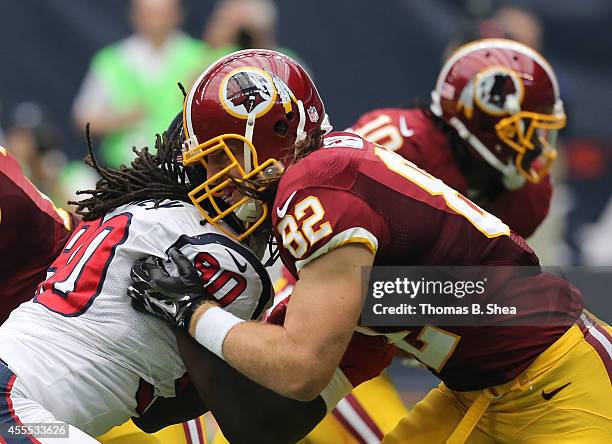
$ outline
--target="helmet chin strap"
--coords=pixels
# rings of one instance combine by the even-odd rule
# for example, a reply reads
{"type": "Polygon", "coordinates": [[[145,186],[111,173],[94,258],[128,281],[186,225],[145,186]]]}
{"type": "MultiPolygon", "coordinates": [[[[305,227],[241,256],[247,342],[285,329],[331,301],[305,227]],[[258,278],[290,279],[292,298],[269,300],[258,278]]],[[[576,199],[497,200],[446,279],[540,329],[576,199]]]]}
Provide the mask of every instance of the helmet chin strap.
{"type": "Polygon", "coordinates": [[[328,114],[326,113],[321,124],[321,130],[326,134],[330,133],[332,131],[333,127],[330,122],[330,120],[328,114]]]}
{"type": "MultiPolygon", "coordinates": [[[[263,213],[263,208],[260,202],[252,199],[239,207],[234,212],[238,218],[246,223],[253,223],[259,220],[263,213]]],[[[299,99],[297,103],[299,118],[296,135],[296,143],[306,140],[307,134],[304,130],[306,122],[306,114],[303,102],[299,99]]],[[[245,136],[251,143],[255,125],[255,113],[248,114],[245,136]]],[[[244,168],[246,173],[252,172],[252,167],[251,152],[249,147],[245,142],[244,147],[244,152],[245,164],[244,168]]],[[[332,129],[327,114],[325,114],[321,127],[321,129],[327,133],[332,129]]]]}
{"type": "Polygon", "coordinates": [[[299,115],[299,119],[297,128],[296,139],[296,143],[302,142],[307,138],[307,134],[304,129],[306,122],[306,115],[303,103],[301,100],[298,100],[297,103],[299,115]]]}
{"type": "Polygon", "coordinates": [[[251,199],[241,206],[234,210],[234,214],[242,221],[246,223],[256,223],[263,214],[263,207],[257,200],[251,199]]]}
{"type": "MultiPolygon", "coordinates": [[[[260,203],[255,200],[251,199],[236,209],[234,213],[239,219],[246,223],[256,223],[263,214],[263,209],[260,203]]],[[[255,113],[248,113],[245,132],[245,138],[252,143],[252,141],[255,125],[256,117],[255,113]]],[[[244,171],[248,174],[253,170],[252,157],[252,153],[248,144],[244,142],[244,171]]]]}
{"type": "Polygon", "coordinates": [[[502,182],[505,187],[510,190],[514,190],[523,186],[526,180],[517,170],[515,166],[510,162],[507,164],[502,163],[500,159],[495,156],[477,137],[473,135],[457,117],[451,117],[448,123],[456,130],[460,137],[469,143],[481,156],[486,162],[501,173],[503,177],[502,182]]]}
{"type": "MultiPolygon", "coordinates": [[[[502,174],[502,182],[505,188],[509,190],[515,190],[522,187],[527,180],[520,174],[512,163],[504,164],[475,136],[472,134],[458,118],[452,117],[449,121],[450,125],[457,131],[460,137],[468,142],[482,157],[486,162],[502,174]]],[[[443,117],[443,113],[440,102],[440,93],[435,90],[431,92],[431,100],[430,109],[433,114],[441,118],[443,117]]]]}

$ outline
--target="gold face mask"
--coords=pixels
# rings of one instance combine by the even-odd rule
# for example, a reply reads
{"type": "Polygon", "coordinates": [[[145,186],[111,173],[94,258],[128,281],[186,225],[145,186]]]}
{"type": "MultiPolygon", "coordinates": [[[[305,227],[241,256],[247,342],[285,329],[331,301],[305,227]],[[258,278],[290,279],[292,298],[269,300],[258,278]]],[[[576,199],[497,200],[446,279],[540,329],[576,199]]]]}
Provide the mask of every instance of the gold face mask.
{"type": "Polygon", "coordinates": [[[546,114],[524,111],[520,111],[509,117],[500,120],[495,126],[496,133],[500,140],[519,153],[515,158],[515,165],[520,174],[526,178],[529,182],[538,183],[548,174],[557,156],[557,151],[555,147],[557,132],[566,126],[566,116],[563,112],[555,114],[546,114]],[[533,168],[534,162],[538,168],[533,168]]]}
{"type": "Polygon", "coordinates": [[[255,193],[264,191],[267,187],[254,185],[254,180],[262,177],[263,173],[268,167],[281,165],[274,159],[269,159],[260,165],[257,156],[257,152],[251,142],[243,136],[235,134],[225,134],[211,139],[193,148],[189,148],[183,151],[183,165],[188,166],[194,165],[199,162],[205,168],[208,173],[207,179],[189,193],[190,199],[207,221],[231,237],[239,241],[243,240],[257,229],[265,221],[269,214],[268,205],[264,202],[259,201],[235,188],[237,183],[246,188],[250,188],[255,193]],[[235,233],[220,221],[233,212],[245,222],[245,230],[241,233],[235,233]],[[207,162],[208,156],[221,156],[225,166],[211,176],[207,162]],[[252,168],[245,168],[227,143],[244,146],[245,160],[252,168]],[[228,197],[232,197],[236,193],[241,193],[242,197],[234,203],[227,201],[228,197]],[[211,204],[208,211],[202,206],[207,201],[211,204]]]}

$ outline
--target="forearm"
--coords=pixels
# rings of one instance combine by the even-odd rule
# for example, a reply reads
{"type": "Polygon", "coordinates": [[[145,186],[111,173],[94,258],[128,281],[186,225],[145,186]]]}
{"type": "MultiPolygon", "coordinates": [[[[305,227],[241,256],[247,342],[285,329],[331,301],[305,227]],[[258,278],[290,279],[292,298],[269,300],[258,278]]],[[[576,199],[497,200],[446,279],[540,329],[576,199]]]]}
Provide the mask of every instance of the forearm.
{"type": "Polygon", "coordinates": [[[177,336],[178,346],[193,383],[200,394],[210,408],[226,437],[231,443],[247,443],[256,442],[279,443],[296,442],[304,436],[324,417],[326,409],[321,397],[309,402],[302,402],[283,397],[259,385],[245,377],[222,360],[201,346],[184,331],[178,331],[177,336]]]}
{"type": "MultiPolygon", "coordinates": [[[[284,396],[303,401],[312,400],[322,391],[330,380],[342,353],[330,353],[328,349],[321,348],[314,350],[307,344],[299,341],[284,327],[256,322],[243,322],[230,329],[222,343],[223,358],[233,367],[254,381],[284,396]]],[[[196,334],[196,327],[200,319],[203,325],[208,325],[209,320],[202,316],[212,304],[206,304],[194,314],[190,327],[190,332],[193,337],[203,339],[199,342],[208,348],[207,335],[196,334]]]]}
{"type": "Polygon", "coordinates": [[[250,378],[282,395],[304,401],[313,399],[322,391],[332,377],[332,373],[322,372],[314,353],[307,353],[300,344],[293,341],[288,331],[282,327],[250,322],[236,326],[225,339],[223,347],[225,359],[233,366],[250,378]],[[253,341],[249,338],[259,338],[253,341]]]}

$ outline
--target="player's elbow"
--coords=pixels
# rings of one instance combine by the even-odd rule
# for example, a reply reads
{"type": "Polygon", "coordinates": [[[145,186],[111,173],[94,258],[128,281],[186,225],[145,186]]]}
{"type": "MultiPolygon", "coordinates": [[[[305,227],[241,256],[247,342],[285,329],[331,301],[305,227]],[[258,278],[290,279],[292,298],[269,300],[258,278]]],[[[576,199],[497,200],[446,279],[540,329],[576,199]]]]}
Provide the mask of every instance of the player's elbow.
{"type": "Polygon", "coordinates": [[[286,396],[299,401],[311,401],[318,397],[320,394],[330,382],[333,372],[328,372],[318,364],[304,368],[299,377],[294,378],[288,388],[288,393],[284,394],[286,396]]]}
{"type": "Polygon", "coordinates": [[[326,386],[318,383],[301,383],[296,385],[289,394],[289,397],[296,400],[305,402],[314,400],[321,393],[326,386]]]}

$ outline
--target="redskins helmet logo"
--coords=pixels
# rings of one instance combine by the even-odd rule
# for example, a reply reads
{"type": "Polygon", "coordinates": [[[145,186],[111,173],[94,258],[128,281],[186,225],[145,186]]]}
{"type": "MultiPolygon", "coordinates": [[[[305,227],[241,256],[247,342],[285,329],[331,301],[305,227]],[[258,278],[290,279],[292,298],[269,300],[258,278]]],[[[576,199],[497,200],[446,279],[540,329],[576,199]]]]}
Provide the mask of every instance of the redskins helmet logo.
{"type": "Polygon", "coordinates": [[[222,105],[231,115],[243,119],[247,119],[249,115],[254,114],[257,118],[268,112],[276,100],[277,96],[277,91],[272,76],[268,73],[256,67],[242,67],[231,72],[222,80],[219,93],[222,105]]]}
{"type": "Polygon", "coordinates": [[[524,88],[521,80],[515,72],[507,68],[499,66],[494,66],[480,72],[474,76],[462,91],[457,106],[458,111],[463,110],[466,117],[471,119],[473,115],[474,104],[487,114],[494,116],[511,115],[515,114],[521,110],[521,106],[524,96],[524,88]]]}

